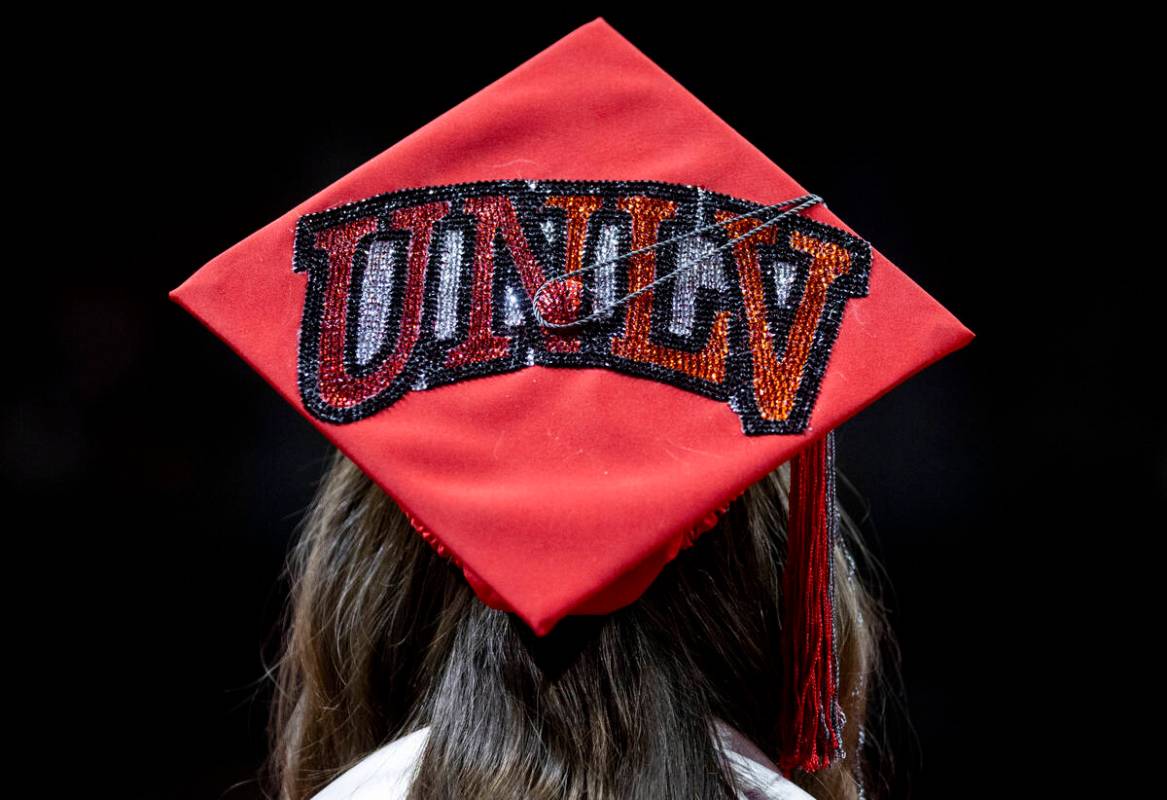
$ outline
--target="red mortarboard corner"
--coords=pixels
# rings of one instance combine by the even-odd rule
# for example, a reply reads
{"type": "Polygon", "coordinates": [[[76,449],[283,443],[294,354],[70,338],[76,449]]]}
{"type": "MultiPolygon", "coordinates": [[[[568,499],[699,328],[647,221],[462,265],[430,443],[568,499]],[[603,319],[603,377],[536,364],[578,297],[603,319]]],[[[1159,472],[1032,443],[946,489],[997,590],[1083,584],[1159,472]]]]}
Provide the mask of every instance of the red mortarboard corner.
{"type": "MultiPolygon", "coordinates": [[[[747,215],[808,192],[607,24],[597,17],[207,263],[169,295],[222,339],[397,502],[431,544],[458,563],[483,602],[516,613],[540,636],[569,614],[610,612],[635,600],[666,564],[747,487],[790,459],[829,464],[826,434],[910,376],[970,342],[974,334],[820,202],[769,225],[747,215]],[[612,299],[621,303],[577,329],[541,325],[599,309],[612,299]],[[554,313],[536,314],[531,299],[542,285],[554,313]],[[710,222],[717,231],[683,237],[710,222]],[[672,269],[680,274],[648,287],[672,269]]],[[[813,501],[822,471],[799,469],[807,478],[792,494],[806,501],[790,528],[830,525],[813,501]]],[[[788,763],[814,770],[827,760],[804,755],[788,763]]],[[[803,578],[814,575],[815,551],[802,552],[803,578]]]]}

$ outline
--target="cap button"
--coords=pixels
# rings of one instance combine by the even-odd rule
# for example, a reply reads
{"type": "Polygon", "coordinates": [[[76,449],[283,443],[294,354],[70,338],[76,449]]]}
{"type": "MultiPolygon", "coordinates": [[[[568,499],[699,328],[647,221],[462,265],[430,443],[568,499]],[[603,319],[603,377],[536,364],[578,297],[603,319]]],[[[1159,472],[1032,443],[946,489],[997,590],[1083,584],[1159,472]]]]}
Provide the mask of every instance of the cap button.
{"type": "Polygon", "coordinates": [[[578,279],[568,278],[551,283],[538,297],[536,302],[539,315],[544,321],[557,325],[567,324],[575,320],[582,300],[582,283],[578,279]]]}

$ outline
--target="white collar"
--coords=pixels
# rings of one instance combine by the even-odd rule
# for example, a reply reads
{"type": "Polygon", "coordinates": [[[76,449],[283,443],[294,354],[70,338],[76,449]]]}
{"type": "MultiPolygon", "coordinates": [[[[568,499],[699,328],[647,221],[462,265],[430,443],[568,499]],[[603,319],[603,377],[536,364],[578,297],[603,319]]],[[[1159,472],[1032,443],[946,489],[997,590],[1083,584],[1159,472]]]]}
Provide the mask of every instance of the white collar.
{"type": "Polygon", "coordinates": [[[417,764],[429,730],[428,726],[395,740],[374,751],[342,773],[316,794],[310,800],[403,800],[407,795],[413,771],[417,764]]]}
{"type": "MultiPolygon", "coordinates": [[[[404,800],[428,733],[429,727],[423,727],[374,751],[341,774],[310,800],[404,800]]],[[[735,770],[744,791],[738,800],[813,800],[812,796],[782,775],[774,764],[746,737],[727,723],[717,720],[717,727],[726,759],[735,770]]]]}

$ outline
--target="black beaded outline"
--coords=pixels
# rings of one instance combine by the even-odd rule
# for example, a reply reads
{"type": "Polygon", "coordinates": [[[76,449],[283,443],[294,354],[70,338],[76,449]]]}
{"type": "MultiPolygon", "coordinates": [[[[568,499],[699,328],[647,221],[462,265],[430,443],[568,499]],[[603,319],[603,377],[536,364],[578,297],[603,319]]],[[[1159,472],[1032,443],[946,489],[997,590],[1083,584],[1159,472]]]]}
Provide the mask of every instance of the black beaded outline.
{"type": "MultiPolygon", "coordinates": [[[[764,420],[754,398],[748,329],[732,246],[720,250],[727,290],[697,289],[691,335],[681,338],[668,329],[676,278],[655,285],[650,340],[661,345],[699,352],[708,340],[716,311],[730,309],[729,348],[724,382],[718,385],[652,364],[625,359],[608,353],[609,337],[622,332],[627,304],[618,305],[609,316],[556,332],[581,340],[579,353],[549,352],[507,247],[496,247],[492,320],[495,333],[513,338],[508,357],[451,369],[442,366],[448,350],[468,335],[477,218],[461,209],[467,197],[506,195],[512,200],[527,243],[546,278],[563,275],[566,210],[542,205],[549,195],[589,194],[602,196],[605,204],[590,217],[582,264],[592,265],[604,225],[616,223],[620,256],[630,251],[631,217],[614,206],[615,198],[638,194],[678,203],[674,216],[662,222],[657,242],[714,222],[714,209],[736,214],[759,210],[765,205],[689,184],[639,180],[508,179],[447,184],[390,191],[301,216],[296,225],[292,271],[309,273],[299,337],[298,384],[305,407],[316,419],[336,424],[350,424],[387,408],[407,393],[531,366],[602,368],[666,383],[729,405],[738,415],[746,435],[795,434],[805,431],[838,333],[847,299],[867,296],[871,259],[871,245],[841,229],[794,213],[771,226],[783,234],[796,230],[844,247],[851,256],[850,270],[830,285],[791,413],[784,421],[764,420]],[[354,257],[346,317],[345,369],[355,376],[371,372],[396,343],[400,312],[393,309],[379,350],[363,366],[356,362],[357,317],[352,299],[360,289],[368,248],[373,239],[409,235],[387,226],[391,211],[433,202],[450,202],[450,210],[434,224],[427,260],[420,335],[404,368],[388,388],[358,405],[340,410],[324,402],[318,392],[319,341],[328,271],[327,253],[313,246],[313,235],[336,224],[376,216],[378,231],[363,238],[354,257]],[[446,230],[455,226],[464,232],[455,333],[441,341],[433,334],[440,272],[432,266],[446,230]],[[509,280],[519,295],[524,321],[513,329],[504,327],[504,293],[497,290],[509,280]],[[558,220],[556,243],[548,243],[539,228],[538,219],[558,220]],[[701,196],[703,213],[701,220],[693,220],[701,196]]],[[[811,255],[790,249],[787,236],[778,235],[774,245],[757,245],[769,324],[777,358],[782,357],[785,340],[806,283],[811,255]],[[795,279],[785,305],[775,304],[774,269],[778,260],[796,265],[795,279]]],[[[676,265],[676,242],[657,247],[657,278],[676,265]]],[[[613,280],[616,298],[627,292],[629,257],[615,263],[613,280]]],[[[583,273],[585,289],[580,317],[591,313],[597,270],[583,273]]],[[[719,246],[728,242],[728,232],[720,226],[701,235],[719,246]]],[[[404,286],[405,269],[394,269],[395,298],[404,286]]],[[[402,252],[398,263],[404,268],[409,252],[402,252]]]]}

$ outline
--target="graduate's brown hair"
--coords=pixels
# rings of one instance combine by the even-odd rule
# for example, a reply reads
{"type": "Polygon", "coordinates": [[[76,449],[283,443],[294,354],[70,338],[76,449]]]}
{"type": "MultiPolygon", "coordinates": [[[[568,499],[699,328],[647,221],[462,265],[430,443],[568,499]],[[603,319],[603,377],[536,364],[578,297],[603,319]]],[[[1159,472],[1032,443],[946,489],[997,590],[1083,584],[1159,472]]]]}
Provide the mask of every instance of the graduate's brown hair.
{"type": "MultiPolygon", "coordinates": [[[[418,535],[394,501],[338,450],[321,481],[287,563],[291,594],[274,676],[277,691],[270,719],[272,750],[265,772],[273,798],[305,800],[377,747],[427,724],[432,726],[409,800],[661,800],[732,800],[735,778],[716,755],[713,719],[722,718],[776,758],[782,668],[778,640],[789,469],[784,464],[745,491],[713,527],[675,558],[635,603],[607,616],[566,618],[546,637],[536,638],[517,617],[481,604],[458,570],[418,535]]],[[[843,512],[834,554],[839,671],[845,756],[821,771],[788,776],[819,800],[878,798],[890,775],[891,759],[883,750],[879,709],[887,688],[883,655],[890,640],[877,567],[849,514],[843,512]]]]}

